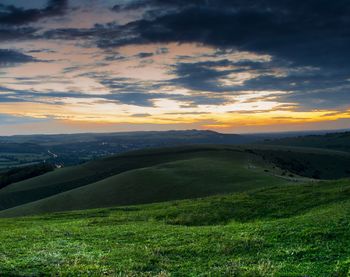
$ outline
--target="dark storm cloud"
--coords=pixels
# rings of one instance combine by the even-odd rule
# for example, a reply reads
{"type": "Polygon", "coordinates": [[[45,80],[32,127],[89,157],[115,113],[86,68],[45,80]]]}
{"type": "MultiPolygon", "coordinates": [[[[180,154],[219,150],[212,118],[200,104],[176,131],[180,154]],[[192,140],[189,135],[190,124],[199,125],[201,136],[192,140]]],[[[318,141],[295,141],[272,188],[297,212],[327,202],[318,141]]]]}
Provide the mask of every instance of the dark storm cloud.
{"type": "MultiPolygon", "coordinates": [[[[161,9],[168,8],[175,8],[193,6],[206,4],[207,5],[214,1],[193,0],[191,1],[183,0],[138,0],[136,1],[129,1],[122,4],[118,4],[113,6],[111,9],[112,11],[119,12],[127,10],[131,10],[149,8],[163,8],[161,9]]],[[[227,1],[217,1],[220,2],[229,2],[227,1]]]]}
{"type": "Polygon", "coordinates": [[[329,90],[338,87],[342,87],[350,84],[350,83],[347,79],[349,75],[347,72],[337,72],[339,71],[332,72],[320,70],[314,70],[309,71],[302,70],[299,72],[294,72],[290,73],[286,76],[281,76],[263,75],[246,81],[244,85],[247,90],[257,90],[257,89],[273,91],[276,90],[294,91],[298,91],[329,90]]]}
{"type": "MultiPolygon", "coordinates": [[[[185,101],[192,103],[226,103],[224,97],[220,99],[215,95],[230,92],[234,94],[240,91],[287,91],[288,95],[276,97],[277,101],[298,103],[302,109],[309,109],[342,107],[350,102],[348,96],[350,72],[350,7],[349,0],[306,0],[302,1],[288,0],[192,0],[139,0],[135,1],[125,1],[110,8],[117,14],[136,9],[143,14],[142,18],[122,25],[115,22],[104,24],[96,24],[91,28],[73,28],[51,29],[39,35],[36,29],[28,27],[19,28],[17,25],[33,22],[45,17],[63,14],[67,8],[67,1],[49,1],[46,8],[25,10],[17,7],[0,5],[0,41],[28,39],[34,38],[83,41],[86,46],[97,46],[107,52],[119,46],[161,43],[193,43],[199,45],[211,46],[217,50],[215,54],[207,56],[208,61],[198,62],[191,56],[183,63],[184,57],[171,67],[171,71],[176,77],[166,81],[152,84],[146,84],[133,80],[99,77],[98,81],[111,90],[113,96],[105,96],[106,100],[148,106],[153,105],[154,99],[163,98],[185,101]],[[259,54],[269,54],[273,61],[267,62],[244,60],[236,62],[218,58],[235,50],[248,51],[259,54]],[[222,80],[231,79],[233,75],[241,72],[253,72],[259,74],[241,85],[223,85],[222,80]],[[186,96],[152,93],[170,85],[185,88],[195,92],[193,96],[186,96]],[[284,74],[277,75],[273,69],[277,69],[284,74]],[[196,92],[205,92],[199,97],[196,92]],[[211,92],[212,96],[205,94],[211,92]]],[[[168,48],[161,48],[153,53],[140,53],[136,56],[141,59],[168,52],[168,48]]],[[[130,58],[111,53],[104,58],[108,62],[130,58]]],[[[76,70],[73,66],[67,71],[76,70]]]]}
{"type": "Polygon", "coordinates": [[[68,0],[50,0],[45,8],[41,9],[25,9],[11,5],[6,5],[0,4],[0,24],[5,25],[21,25],[26,24],[37,21],[43,18],[63,15],[67,9],[68,4],[68,0]]]}
{"type": "Polygon", "coordinates": [[[145,82],[130,78],[111,78],[103,74],[90,74],[89,76],[97,81],[109,89],[111,93],[106,95],[98,96],[109,101],[116,101],[125,104],[150,107],[150,106],[154,106],[154,100],[159,99],[167,99],[189,103],[194,106],[201,105],[212,105],[223,104],[228,101],[222,97],[213,97],[213,95],[204,93],[188,95],[176,94],[169,94],[163,92],[164,87],[175,84],[175,81],[171,80],[162,82],[145,82]]]}
{"type": "Polygon", "coordinates": [[[305,91],[295,93],[291,93],[290,95],[285,96],[280,100],[296,102],[300,103],[298,108],[302,110],[309,109],[340,109],[340,108],[347,109],[349,108],[350,98],[350,85],[338,88],[326,90],[314,91],[309,92],[305,91]]]}
{"type": "Polygon", "coordinates": [[[218,105],[226,103],[226,100],[222,98],[216,98],[209,95],[194,95],[186,96],[178,94],[174,94],[154,93],[145,92],[129,93],[115,93],[107,95],[102,96],[104,100],[112,101],[116,101],[122,104],[132,105],[144,107],[155,107],[155,100],[164,99],[185,102],[192,106],[190,107],[195,107],[199,105],[218,105]]]}
{"type": "MultiPolygon", "coordinates": [[[[224,49],[230,48],[268,54],[282,61],[299,66],[311,66],[325,68],[349,68],[350,46],[350,7],[348,0],[331,1],[319,0],[307,0],[302,2],[269,0],[263,1],[241,0],[221,1],[169,1],[146,0],[133,2],[119,7],[118,11],[125,9],[154,8],[147,12],[142,20],[134,21],[120,28],[120,37],[110,40],[99,39],[98,46],[105,47],[132,44],[182,42],[198,43],[224,49]],[[169,12],[158,13],[153,11],[167,7],[169,12]]],[[[206,70],[202,73],[193,73],[198,81],[194,88],[204,88],[200,83],[200,74],[211,77],[221,73],[206,70]]],[[[181,77],[184,83],[188,83],[189,79],[181,77]]],[[[262,64],[254,64],[257,70],[262,64]]],[[[180,65],[179,71],[183,71],[183,65],[180,65]]],[[[209,83],[209,90],[214,83],[209,83]]]]}
{"type": "Polygon", "coordinates": [[[227,91],[228,89],[220,85],[219,79],[225,78],[230,74],[234,72],[234,70],[218,70],[214,68],[217,66],[227,66],[233,64],[227,60],[220,60],[222,61],[213,62],[209,61],[207,62],[185,63],[177,63],[172,73],[179,77],[169,80],[174,85],[176,85],[187,88],[191,90],[204,91],[220,92],[227,91]]]}
{"type": "Polygon", "coordinates": [[[19,41],[23,40],[34,39],[36,38],[35,34],[38,30],[37,28],[27,27],[0,26],[0,42],[15,41],[19,41]]]}
{"type": "Polygon", "coordinates": [[[45,103],[60,104],[60,99],[65,98],[93,98],[95,95],[88,95],[78,92],[69,92],[47,91],[42,92],[38,91],[28,90],[14,89],[2,86],[0,86],[0,90],[2,93],[0,96],[0,102],[30,102],[45,103]],[[45,100],[46,97],[49,100],[45,100]]]}
{"type": "Polygon", "coordinates": [[[119,103],[131,105],[141,106],[148,107],[154,107],[154,102],[153,104],[154,99],[164,98],[164,94],[158,93],[154,93],[134,92],[126,92],[122,93],[114,93],[109,95],[105,95],[103,98],[107,100],[115,100],[119,103]]]}
{"type": "Polygon", "coordinates": [[[29,53],[56,53],[56,51],[49,49],[35,49],[27,51],[29,53]]]}
{"type": "Polygon", "coordinates": [[[121,55],[117,53],[118,54],[112,53],[114,54],[110,54],[106,55],[104,59],[106,60],[104,61],[110,61],[108,62],[115,61],[122,61],[122,60],[124,61],[128,59],[126,56],[121,55]]]}
{"type": "Polygon", "coordinates": [[[16,64],[32,62],[37,62],[38,60],[33,57],[14,50],[4,49],[0,49],[0,66],[6,67],[7,66],[12,66],[16,64]]]}
{"type": "Polygon", "coordinates": [[[122,90],[125,92],[132,91],[137,92],[141,92],[153,90],[156,90],[162,87],[163,83],[154,83],[150,84],[146,82],[138,81],[137,79],[129,78],[114,77],[110,77],[106,74],[100,74],[92,75],[94,74],[89,74],[90,77],[95,79],[101,84],[105,86],[111,90],[112,91],[118,91],[122,90]]]}
{"type": "Polygon", "coordinates": [[[327,70],[316,69],[312,70],[303,70],[292,72],[285,76],[263,75],[246,81],[240,90],[255,91],[263,90],[270,91],[276,91],[277,95],[272,95],[276,101],[287,103],[297,103],[300,110],[331,109],[348,109],[350,101],[350,89],[349,72],[345,70],[327,70]],[[289,92],[286,94],[278,94],[278,91],[282,91],[289,92]]]}
{"type": "Polygon", "coordinates": [[[137,54],[136,57],[141,58],[146,58],[151,57],[155,54],[154,53],[148,52],[141,52],[137,54]]]}
{"type": "Polygon", "coordinates": [[[224,92],[235,92],[245,90],[251,90],[251,86],[223,85],[223,80],[228,79],[232,80],[235,74],[252,71],[258,72],[264,76],[263,74],[272,74],[271,68],[277,65],[277,63],[271,61],[268,62],[247,60],[231,61],[226,59],[212,61],[212,60],[197,62],[180,62],[174,65],[173,69],[170,73],[174,74],[179,77],[169,80],[169,84],[184,87],[191,90],[198,91],[207,91],[219,93],[224,92]]]}
{"type": "MultiPolygon", "coordinates": [[[[94,79],[101,84],[108,88],[109,92],[105,94],[90,92],[89,94],[72,91],[61,92],[57,91],[42,91],[28,90],[12,89],[4,86],[0,87],[1,95],[0,102],[29,102],[63,104],[61,99],[71,98],[82,99],[93,99],[97,102],[110,102],[120,104],[132,105],[144,107],[154,107],[157,99],[165,99],[183,102],[183,107],[195,107],[199,105],[218,105],[230,102],[221,95],[216,97],[209,93],[194,93],[190,95],[175,94],[164,93],[163,88],[173,84],[173,81],[157,82],[159,83],[141,81],[130,78],[111,78],[108,74],[89,72],[91,73],[78,75],[81,76],[87,76],[94,79]]],[[[24,78],[16,79],[23,84],[29,84],[33,85],[41,83],[40,79],[24,78]]]]}
{"type": "MultiPolygon", "coordinates": [[[[255,1],[251,0],[219,0],[195,1],[146,0],[142,1],[128,1],[122,5],[116,6],[112,9],[119,12],[128,9],[145,9],[144,17],[121,26],[115,23],[103,24],[97,24],[91,29],[78,29],[70,28],[49,30],[43,37],[59,39],[86,39],[92,41],[102,48],[133,44],[180,42],[198,43],[221,48],[232,48],[260,53],[264,53],[302,65],[323,66],[347,66],[347,61],[350,57],[350,6],[348,0],[329,1],[325,0],[306,0],[301,3],[294,0],[286,0],[282,1],[272,0],[255,1]]],[[[41,9],[31,9],[25,10],[11,6],[3,6],[0,15],[0,22],[19,24],[37,20],[43,17],[63,14],[67,6],[67,1],[57,1],[49,1],[47,8],[41,9]]]]}

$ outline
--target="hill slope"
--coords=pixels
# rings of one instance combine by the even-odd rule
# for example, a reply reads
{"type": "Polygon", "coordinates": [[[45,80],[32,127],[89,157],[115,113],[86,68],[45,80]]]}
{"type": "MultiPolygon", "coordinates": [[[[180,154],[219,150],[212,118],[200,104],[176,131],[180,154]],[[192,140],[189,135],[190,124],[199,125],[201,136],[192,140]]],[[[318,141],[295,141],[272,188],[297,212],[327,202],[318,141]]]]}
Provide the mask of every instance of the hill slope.
{"type": "Polygon", "coordinates": [[[308,147],[328,149],[343,151],[350,152],[350,132],[342,132],[338,133],[332,133],[321,135],[311,135],[294,137],[284,138],[266,141],[263,143],[267,144],[280,145],[289,146],[308,147]]]}
{"type": "Polygon", "coordinates": [[[332,180],[341,178],[350,177],[350,153],[341,151],[331,150],[318,148],[296,147],[273,145],[272,146],[266,145],[261,145],[257,146],[251,146],[246,150],[261,157],[265,162],[274,164],[279,167],[289,172],[305,177],[317,179],[325,179],[332,180]]]}
{"type": "MultiPolygon", "coordinates": [[[[192,152],[188,149],[185,157],[178,153],[177,160],[156,165],[127,171],[91,184],[83,186],[37,201],[0,212],[0,216],[13,216],[53,212],[67,210],[74,210],[123,205],[149,203],[180,199],[192,198],[217,194],[241,191],[272,185],[282,185],[289,181],[275,175],[280,171],[271,168],[259,166],[259,160],[251,154],[232,149],[213,149],[192,152]]],[[[161,156],[161,152],[157,152],[157,156],[161,156]]]]}
{"type": "Polygon", "coordinates": [[[62,210],[61,205],[66,209],[81,209],[115,205],[135,204],[189,198],[236,191],[264,186],[290,178],[295,179],[295,175],[321,179],[334,179],[350,176],[350,153],[318,149],[277,146],[214,146],[187,146],[141,150],[93,161],[77,166],[60,169],[22,182],[12,184],[0,190],[0,209],[4,210],[27,204],[23,209],[34,210],[41,212],[62,210]],[[39,203],[27,203],[43,200],[39,203]]]}
{"type": "Polygon", "coordinates": [[[350,180],[287,185],[228,195],[148,205],[70,212],[18,219],[0,219],[0,250],[1,256],[0,275],[7,276],[67,275],[120,276],[305,276],[348,276],[350,272],[350,180]]]}
{"type": "Polygon", "coordinates": [[[151,150],[137,151],[92,161],[81,165],[59,169],[49,173],[17,183],[12,184],[0,190],[0,210],[5,209],[44,198],[82,186],[90,184],[103,179],[129,170],[151,166],[165,162],[174,161],[195,155],[202,150],[215,151],[216,147],[179,147],[171,149],[164,148],[157,150],[151,150]]]}

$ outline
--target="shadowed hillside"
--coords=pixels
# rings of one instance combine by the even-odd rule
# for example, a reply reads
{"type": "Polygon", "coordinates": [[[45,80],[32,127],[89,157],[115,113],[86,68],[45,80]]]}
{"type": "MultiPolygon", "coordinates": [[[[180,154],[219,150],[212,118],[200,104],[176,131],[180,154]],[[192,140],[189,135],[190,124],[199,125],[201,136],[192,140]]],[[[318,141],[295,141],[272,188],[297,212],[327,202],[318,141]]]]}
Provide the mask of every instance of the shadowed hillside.
{"type": "MultiPolygon", "coordinates": [[[[123,172],[96,182],[91,183],[44,199],[11,209],[2,214],[13,215],[39,213],[66,210],[85,209],[119,205],[137,204],[198,197],[237,191],[243,191],[269,185],[281,185],[289,181],[277,176],[281,172],[277,169],[273,169],[267,165],[263,165],[257,157],[239,149],[214,147],[205,148],[195,147],[162,149],[157,150],[131,153],[123,157],[115,157],[114,163],[122,163],[126,161],[139,161],[139,168],[135,169],[131,167],[123,172]],[[149,164],[146,167],[145,161],[149,164]],[[153,164],[158,165],[151,165],[151,159],[153,164]]],[[[11,192],[16,193],[14,186],[4,192],[3,197],[9,196],[11,192]]],[[[57,178],[58,171],[51,175],[57,178]]],[[[24,184],[17,183],[17,189],[24,184]]],[[[35,185],[31,179],[33,191],[35,185]]],[[[61,169],[61,174],[66,172],[61,169]]],[[[102,159],[100,163],[106,163],[102,159]]]]}
{"type": "Polygon", "coordinates": [[[340,133],[332,133],[321,135],[313,135],[303,136],[284,138],[272,140],[265,141],[265,144],[279,145],[290,146],[307,147],[318,148],[328,149],[342,151],[350,152],[350,132],[342,132],[340,133]]]}
{"type": "Polygon", "coordinates": [[[248,190],[275,184],[280,185],[288,182],[304,180],[298,176],[316,179],[334,179],[349,176],[350,154],[342,152],[305,148],[258,146],[189,146],[140,150],[89,162],[78,166],[59,169],[49,173],[8,186],[0,190],[0,204],[2,210],[11,209],[11,214],[28,214],[67,210],[96,208],[109,206],[147,203],[198,197],[231,192],[248,190]]]}

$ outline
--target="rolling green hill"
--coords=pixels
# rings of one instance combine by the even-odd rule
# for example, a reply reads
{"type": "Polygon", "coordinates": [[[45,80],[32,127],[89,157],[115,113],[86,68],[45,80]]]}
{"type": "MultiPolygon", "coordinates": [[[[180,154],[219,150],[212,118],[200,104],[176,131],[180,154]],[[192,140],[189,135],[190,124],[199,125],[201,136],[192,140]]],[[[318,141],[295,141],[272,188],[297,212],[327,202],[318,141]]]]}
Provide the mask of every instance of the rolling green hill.
{"type": "Polygon", "coordinates": [[[37,177],[9,185],[0,190],[0,252],[0,276],[84,275],[99,276],[303,276],[350,276],[350,179],[318,180],[349,177],[350,154],[344,151],[304,147],[265,145],[234,146],[194,145],[136,151],[93,161],[78,166],[59,169],[37,177]]]}
{"type": "Polygon", "coordinates": [[[29,166],[19,167],[15,167],[11,169],[0,172],[0,189],[5,187],[13,183],[19,182],[23,180],[25,180],[38,176],[45,174],[45,173],[53,171],[55,167],[53,165],[46,163],[42,163],[44,164],[36,164],[29,166]]]}
{"type": "MultiPolygon", "coordinates": [[[[228,149],[211,147],[207,149],[199,148],[181,148],[177,148],[175,161],[161,163],[157,165],[130,170],[96,182],[83,186],[37,201],[0,212],[0,216],[15,216],[67,210],[74,210],[113,206],[159,202],[177,199],[184,199],[247,190],[272,185],[281,185],[290,181],[276,175],[281,172],[276,169],[269,168],[267,164],[262,167],[262,162],[252,154],[232,148],[228,149]]],[[[154,160],[160,160],[160,156],[172,156],[175,149],[161,149],[154,151],[145,151],[149,155],[155,155],[154,160]]],[[[141,152],[130,154],[129,158],[143,157],[145,153],[141,152]]]]}
{"type": "Polygon", "coordinates": [[[350,177],[350,153],[346,152],[317,148],[300,147],[259,145],[260,146],[252,146],[247,149],[251,153],[260,156],[265,162],[274,164],[282,169],[286,170],[286,174],[289,172],[305,177],[317,179],[337,179],[346,177],[350,177]]]}
{"type": "Polygon", "coordinates": [[[215,151],[216,147],[178,147],[169,149],[165,148],[157,150],[142,150],[101,159],[85,163],[81,165],[59,169],[43,175],[10,185],[0,190],[0,210],[16,206],[22,204],[34,201],[47,197],[82,186],[90,184],[103,179],[129,170],[151,166],[159,164],[163,162],[175,161],[179,159],[190,157],[201,151],[209,150],[210,151],[215,151]]]}
{"type": "Polygon", "coordinates": [[[278,186],[205,198],[135,206],[69,212],[22,218],[0,219],[0,275],[33,276],[49,275],[94,276],[287,276],[348,276],[350,272],[350,180],[343,180],[278,186]]]}
{"type": "Polygon", "coordinates": [[[10,185],[0,190],[0,209],[7,211],[0,214],[19,215],[67,210],[95,208],[122,205],[138,204],[199,197],[246,190],[294,181],[303,180],[297,176],[320,179],[335,179],[350,176],[350,154],[345,152],[308,148],[254,145],[248,146],[207,146],[187,146],[141,150],[92,161],[78,166],[60,169],[40,176],[10,185]]]}
{"type": "Polygon", "coordinates": [[[339,133],[332,133],[321,135],[312,135],[293,137],[284,138],[265,141],[264,144],[281,145],[288,146],[309,147],[327,149],[343,151],[350,152],[350,132],[341,132],[339,133]]]}

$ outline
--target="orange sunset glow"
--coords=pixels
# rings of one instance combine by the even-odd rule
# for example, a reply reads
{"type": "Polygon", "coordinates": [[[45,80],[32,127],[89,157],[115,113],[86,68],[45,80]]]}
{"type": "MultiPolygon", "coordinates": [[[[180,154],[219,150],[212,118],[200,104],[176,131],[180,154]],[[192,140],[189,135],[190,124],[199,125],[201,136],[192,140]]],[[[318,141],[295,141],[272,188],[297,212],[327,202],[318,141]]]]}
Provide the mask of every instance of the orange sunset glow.
{"type": "Polygon", "coordinates": [[[350,77],[343,65],[328,62],[337,58],[346,49],[334,49],[329,45],[329,52],[325,57],[314,49],[305,32],[300,31],[300,44],[297,55],[288,45],[293,36],[286,31],[284,42],[268,35],[277,32],[279,22],[272,23],[264,36],[256,35],[246,21],[231,26],[231,21],[236,19],[223,16],[222,22],[210,24],[205,18],[216,5],[211,1],[199,9],[173,4],[161,13],[151,12],[163,8],[155,4],[135,5],[134,1],[123,1],[117,5],[111,1],[91,1],[90,5],[83,5],[84,1],[58,1],[56,13],[45,14],[46,6],[55,2],[36,1],[31,4],[18,0],[4,3],[0,25],[4,34],[1,38],[0,61],[0,134],[20,134],[35,124],[38,132],[53,133],[57,130],[71,132],[71,126],[78,123],[81,127],[78,131],[156,130],[197,128],[219,130],[223,132],[286,131],[305,129],[333,129],[348,127],[350,110],[348,89],[350,77]],[[19,18],[14,23],[6,17],[6,4],[13,4],[16,11],[24,13],[29,8],[36,10],[41,15],[31,19],[19,18]],[[187,17],[193,11],[195,18],[187,17]]]}

